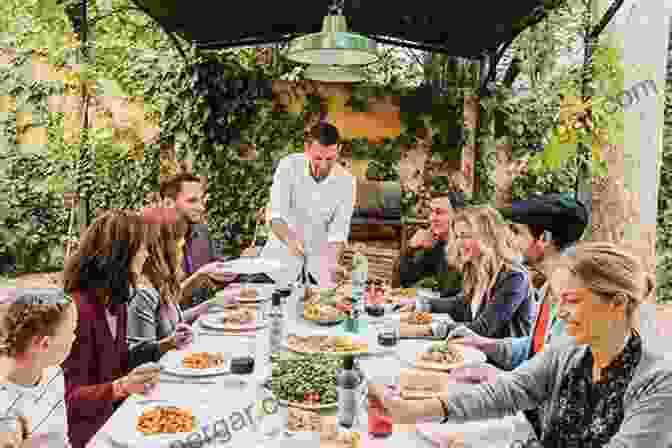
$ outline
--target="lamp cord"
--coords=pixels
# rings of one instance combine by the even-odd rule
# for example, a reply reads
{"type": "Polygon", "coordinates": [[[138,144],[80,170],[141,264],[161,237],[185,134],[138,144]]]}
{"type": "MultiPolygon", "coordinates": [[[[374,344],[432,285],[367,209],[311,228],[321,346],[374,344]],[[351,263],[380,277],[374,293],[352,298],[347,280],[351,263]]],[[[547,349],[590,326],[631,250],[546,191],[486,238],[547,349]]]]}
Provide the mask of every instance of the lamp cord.
{"type": "Polygon", "coordinates": [[[329,15],[343,15],[344,6],[345,0],[334,0],[330,7],[329,8],[329,15]]]}

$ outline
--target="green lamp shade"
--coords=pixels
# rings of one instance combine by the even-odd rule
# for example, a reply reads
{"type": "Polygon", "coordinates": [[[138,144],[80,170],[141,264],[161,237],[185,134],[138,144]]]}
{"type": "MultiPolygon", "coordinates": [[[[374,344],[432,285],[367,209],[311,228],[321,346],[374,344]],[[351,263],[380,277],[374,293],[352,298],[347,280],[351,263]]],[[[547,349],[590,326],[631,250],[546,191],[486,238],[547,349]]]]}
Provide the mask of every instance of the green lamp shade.
{"type": "Polygon", "coordinates": [[[297,38],[292,40],[286,54],[287,58],[298,63],[333,66],[365,65],[374,62],[379,58],[376,42],[364,36],[348,32],[345,17],[341,15],[329,15],[324,18],[322,31],[297,38]]]}
{"type": "Polygon", "coordinates": [[[355,67],[331,65],[311,65],[304,71],[304,76],[309,79],[323,82],[350,83],[359,82],[365,80],[365,76],[363,72],[359,67],[355,67]]]}

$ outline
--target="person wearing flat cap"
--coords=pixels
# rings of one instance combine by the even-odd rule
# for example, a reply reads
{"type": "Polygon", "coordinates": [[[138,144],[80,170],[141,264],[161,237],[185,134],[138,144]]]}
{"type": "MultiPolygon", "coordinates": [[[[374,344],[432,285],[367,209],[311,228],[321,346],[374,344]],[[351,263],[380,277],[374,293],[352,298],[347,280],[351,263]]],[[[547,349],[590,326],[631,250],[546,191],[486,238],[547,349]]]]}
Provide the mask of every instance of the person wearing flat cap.
{"type": "MultiPolygon", "coordinates": [[[[524,263],[544,274],[547,280],[554,262],[559,256],[572,254],[589,221],[589,212],[583,204],[567,194],[534,195],[526,200],[514,201],[510,208],[500,210],[503,215],[513,222],[512,229],[524,254],[524,263]]],[[[525,363],[539,352],[555,338],[559,340],[566,338],[564,321],[557,318],[555,305],[548,291],[548,280],[535,291],[538,308],[530,336],[496,339],[479,336],[463,326],[459,326],[449,334],[447,338],[460,338],[466,344],[482,350],[500,370],[512,370],[525,363]]],[[[539,431],[539,418],[536,411],[526,411],[525,413],[535,431],[539,431]]],[[[470,381],[488,381],[498,371],[493,367],[493,375],[480,378],[469,378],[470,381]]]]}

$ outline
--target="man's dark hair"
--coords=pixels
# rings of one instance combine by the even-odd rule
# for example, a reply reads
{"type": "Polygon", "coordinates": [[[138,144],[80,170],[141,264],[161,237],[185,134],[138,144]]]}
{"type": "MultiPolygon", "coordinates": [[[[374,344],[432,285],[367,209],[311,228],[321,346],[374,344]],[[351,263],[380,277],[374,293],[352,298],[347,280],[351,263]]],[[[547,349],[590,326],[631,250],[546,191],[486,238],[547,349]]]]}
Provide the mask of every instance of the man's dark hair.
{"type": "Polygon", "coordinates": [[[170,198],[176,200],[178,195],[182,190],[182,184],[188,182],[202,183],[202,179],[194,174],[188,173],[182,173],[168,179],[164,182],[161,183],[160,190],[160,194],[163,199],[170,198]]]}
{"type": "Polygon", "coordinates": [[[305,142],[310,143],[317,140],[321,145],[330,146],[340,143],[340,138],[338,129],[334,126],[328,123],[319,123],[311,128],[305,135],[305,142]]]}

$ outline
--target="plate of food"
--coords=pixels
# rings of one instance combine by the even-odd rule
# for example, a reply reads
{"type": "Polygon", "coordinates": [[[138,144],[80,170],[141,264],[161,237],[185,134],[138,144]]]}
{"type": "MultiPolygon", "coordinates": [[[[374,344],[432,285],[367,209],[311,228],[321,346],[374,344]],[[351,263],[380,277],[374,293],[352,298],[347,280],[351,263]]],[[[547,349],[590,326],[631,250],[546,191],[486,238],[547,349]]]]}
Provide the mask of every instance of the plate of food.
{"type": "Polygon", "coordinates": [[[416,325],[424,325],[431,324],[433,320],[432,314],[427,312],[419,312],[413,311],[403,316],[402,321],[403,321],[409,324],[416,325]]]}
{"type": "Polygon", "coordinates": [[[458,368],[477,365],[485,363],[487,358],[484,353],[476,349],[452,342],[443,341],[439,341],[427,345],[421,352],[416,354],[414,362],[415,367],[432,370],[449,371],[458,368]]]}
{"type": "Polygon", "coordinates": [[[265,384],[265,388],[271,392],[281,405],[310,410],[328,409],[337,407],[336,375],[342,365],[342,360],[322,354],[317,354],[310,356],[294,356],[286,354],[275,357],[272,361],[272,376],[265,384]]]}
{"type": "Polygon", "coordinates": [[[306,304],[304,306],[303,315],[304,319],[321,325],[333,325],[342,322],[347,316],[344,310],[334,306],[321,304],[306,304]]]}
{"type": "Polygon", "coordinates": [[[247,331],[262,328],[266,326],[266,322],[258,318],[257,312],[254,308],[241,307],[239,308],[222,312],[210,314],[204,317],[201,321],[203,327],[212,329],[230,331],[247,331]]]}
{"type": "Polygon", "coordinates": [[[321,415],[316,411],[307,410],[298,408],[290,408],[288,413],[287,432],[292,435],[295,435],[307,432],[319,433],[320,437],[320,447],[339,448],[356,448],[360,446],[361,436],[359,432],[347,430],[339,427],[336,416],[327,416],[321,415]]]}
{"type": "Polygon", "coordinates": [[[263,291],[257,288],[250,286],[241,288],[239,293],[238,298],[239,303],[251,303],[262,302],[266,301],[270,299],[270,295],[263,291]]]}
{"type": "Polygon", "coordinates": [[[402,369],[399,376],[400,394],[402,399],[420,399],[433,398],[448,391],[450,383],[449,377],[441,372],[428,371],[424,370],[402,369]]]}
{"type": "Polygon", "coordinates": [[[130,412],[123,413],[122,419],[119,423],[119,428],[134,428],[131,433],[127,430],[112,431],[107,435],[114,441],[132,446],[168,446],[172,443],[184,440],[190,433],[198,431],[200,427],[206,424],[208,420],[208,413],[202,409],[188,406],[183,403],[163,400],[158,400],[138,405],[130,412]]]}
{"type": "Polygon", "coordinates": [[[208,352],[203,351],[199,352],[175,352],[175,356],[170,356],[166,361],[162,362],[165,372],[180,376],[195,377],[228,374],[230,370],[227,357],[222,352],[208,352]]]}
{"type": "Polygon", "coordinates": [[[319,335],[301,336],[294,334],[289,334],[287,338],[286,348],[293,352],[305,354],[313,354],[322,353],[335,355],[369,354],[369,345],[364,338],[355,336],[337,336],[319,335]]]}

